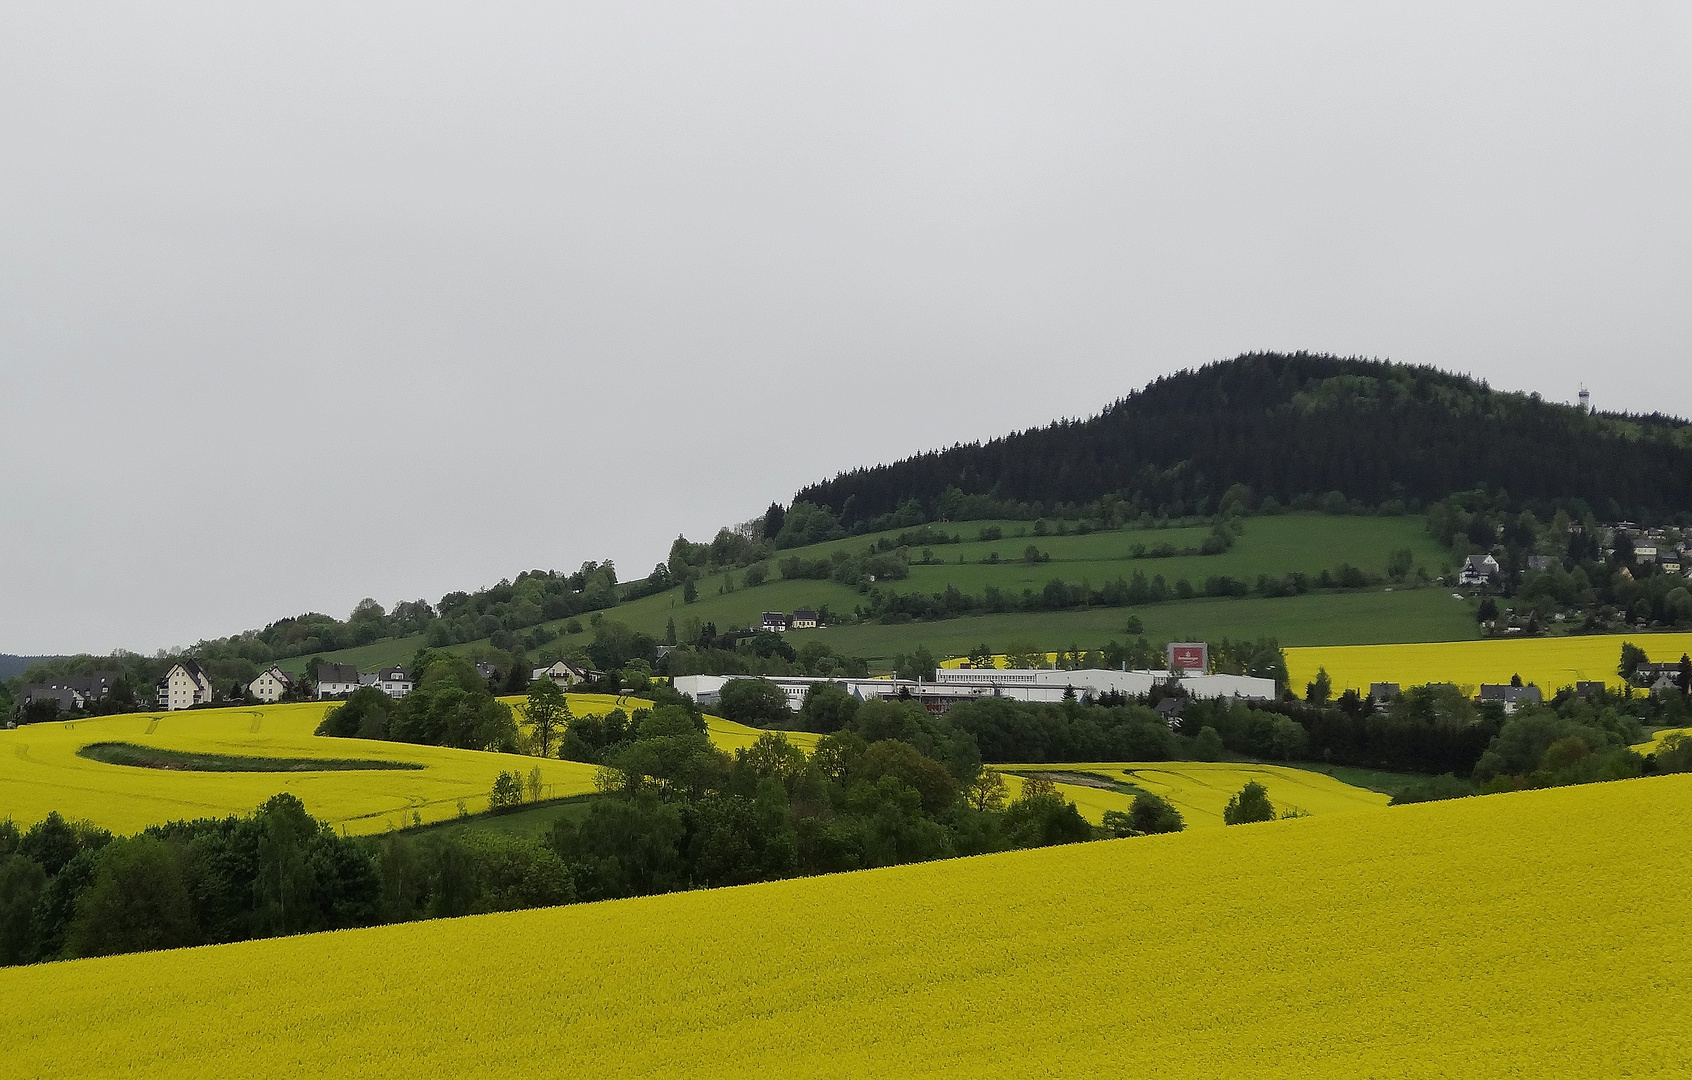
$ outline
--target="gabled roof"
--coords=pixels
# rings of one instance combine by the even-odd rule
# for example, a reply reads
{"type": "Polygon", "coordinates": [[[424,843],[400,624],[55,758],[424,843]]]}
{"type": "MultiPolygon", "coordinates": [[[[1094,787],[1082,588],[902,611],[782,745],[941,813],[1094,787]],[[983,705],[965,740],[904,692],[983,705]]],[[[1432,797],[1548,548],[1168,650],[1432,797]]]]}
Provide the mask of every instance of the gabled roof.
{"type": "Polygon", "coordinates": [[[359,684],[359,673],[355,665],[325,663],[319,665],[317,675],[318,683],[354,684],[359,684]]]}
{"type": "Polygon", "coordinates": [[[796,609],[793,613],[793,620],[798,621],[815,621],[817,618],[817,612],[810,609],[796,609]]]}
{"type": "Polygon", "coordinates": [[[376,676],[380,681],[389,682],[411,682],[411,675],[405,668],[397,666],[380,669],[376,676]]]}

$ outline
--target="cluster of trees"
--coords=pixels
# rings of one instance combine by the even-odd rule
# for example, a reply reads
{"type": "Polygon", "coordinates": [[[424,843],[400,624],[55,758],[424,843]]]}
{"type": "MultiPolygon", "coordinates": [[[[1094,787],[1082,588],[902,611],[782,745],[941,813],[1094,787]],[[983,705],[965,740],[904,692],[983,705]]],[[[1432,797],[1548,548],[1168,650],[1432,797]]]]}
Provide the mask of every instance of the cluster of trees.
{"type": "Polygon", "coordinates": [[[394,700],[375,687],[361,687],[344,702],[329,709],[315,732],[320,735],[395,741],[514,753],[526,748],[513,708],[494,697],[485,678],[466,658],[424,650],[412,661],[416,688],[404,697],[394,700]]]}
{"type": "Polygon", "coordinates": [[[1093,838],[1099,834],[1052,787],[1037,787],[1008,802],[1002,777],[983,767],[971,747],[936,729],[921,708],[878,702],[823,739],[809,756],[774,732],[730,756],[712,746],[696,716],[681,705],[659,706],[645,715],[592,727],[577,719],[565,739],[580,738],[582,747],[606,739],[595,752],[603,795],[580,818],[559,820],[549,840],[569,868],[578,897],[596,899],[845,870],[1093,838]]]}
{"type": "Polygon", "coordinates": [[[1692,504],[1692,430],[1681,419],[1590,414],[1528,394],[1496,392],[1484,383],[1427,367],[1302,354],[1253,354],[1162,378],[1085,421],[1065,421],[987,442],[927,453],[889,465],[855,470],[799,491],[796,500],[852,529],[898,518],[900,528],[930,520],[1042,516],[1056,503],[1095,509],[1107,494],[1120,500],[1118,514],[1212,514],[1235,486],[1250,490],[1247,502],[1380,508],[1399,513],[1486,482],[1510,491],[1515,509],[1550,509],[1577,498],[1612,519],[1669,520],[1692,504]],[[1039,513],[1016,512],[1035,500],[1045,500],[1039,513]]]}
{"type": "Polygon", "coordinates": [[[55,812],[22,833],[9,819],[0,823],[0,963],[10,964],[223,942],[306,931],[371,925],[384,919],[384,879],[365,849],[311,818],[295,796],[280,793],[247,817],[174,822],[123,839],[83,822],[68,822],[55,812]]]}
{"type": "MultiPolygon", "coordinates": [[[[538,840],[467,828],[349,839],[310,817],[294,795],[278,794],[249,816],[174,822],[125,838],[54,814],[24,831],[0,821],[0,963],[10,964],[200,944],[732,884],[1179,828],[1168,807],[1136,806],[1133,820],[1097,831],[1049,783],[1030,781],[1013,801],[1000,774],[983,768],[966,740],[954,742],[911,709],[892,702],[865,712],[821,741],[809,756],[774,732],[730,756],[712,745],[695,710],[676,702],[628,717],[571,720],[561,730],[567,755],[595,743],[601,793],[538,840]]],[[[539,783],[513,770],[498,776],[492,802],[509,810],[535,800],[539,783]]]]}

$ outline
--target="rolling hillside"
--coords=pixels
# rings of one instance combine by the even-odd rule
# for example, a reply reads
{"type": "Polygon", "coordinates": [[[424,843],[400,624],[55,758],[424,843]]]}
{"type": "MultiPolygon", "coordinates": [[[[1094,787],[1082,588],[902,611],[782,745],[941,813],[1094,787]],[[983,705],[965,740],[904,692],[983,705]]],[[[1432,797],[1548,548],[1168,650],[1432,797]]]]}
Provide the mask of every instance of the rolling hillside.
{"type": "Polygon", "coordinates": [[[1458,800],[638,899],[0,970],[0,1008],[13,1018],[7,1069],[39,1079],[251,1075],[403,1077],[483,1075],[493,1062],[530,1061],[559,1076],[979,1077],[983,1075],[1334,1078],[1681,1076],[1692,1050],[1683,1012],[1692,947],[1683,929],[1684,837],[1692,827],[1692,775],[1458,800]]]}
{"type": "MultiPolygon", "coordinates": [[[[1179,550],[1198,546],[1209,528],[1127,528],[1081,534],[1035,536],[1027,521],[961,522],[938,527],[964,542],[930,546],[932,562],[922,564],[923,548],[913,550],[909,578],[888,585],[894,592],[942,593],[949,585],[976,595],[991,585],[1015,597],[1055,579],[1098,587],[1113,579],[1161,575],[1170,586],[1184,579],[1201,588],[1207,578],[1225,576],[1254,583],[1259,575],[1316,574],[1348,564],[1382,576],[1393,551],[1410,550],[1415,565],[1436,576],[1450,570],[1450,554],[1430,539],[1421,516],[1365,517],[1290,514],[1249,518],[1233,548],[1217,555],[1134,559],[1133,548],[1168,544],[1179,550]],[[1035,565],[1020,560],[1030,544],[1050,559],[1035,565]],[[981,530],[996,526],[1004,533],[998,541],[980,542],[981,530]]],[[[934,652],[962,654],[983,641],[1000,647],[1024,639],[1059,649],[1073,643],[1091,647],[1122,636],[1130,613],[1140,619],[1153,640],[1277,637],[1285,645],[1330,645],[1464,639],[1477,635],[1471,605],[1453,601],[1447,590],[1378,587],[1369,590],[1275,598],[1199,598],[1136,606],[969,616],[948,620],[885,624],[870,622],[788,634],[795,646],[814,637],[839,652],[880,661],[925,643],[934,652]]],[[[849,613],[866,599],[858,590],[829,581],[773,579],[754,588],[727,588],[745,576],[743,570],[701,577],[695,604],[685,604],[679,587],[619,605],[604,616],[661,639],[670,620],[698,619],[724,630],[755,623],[762,611],[807,607],[849,613]]],[[[408,660],[425,639],[415,635],[324,656],[367,669],[408,660]]],[[[779,552],[779,558],[825,559],[837,552],[859,553],[897,531],[832,541],[779,552]]],[[[285,669],[303,671],[307,656],[283,662],[285,669]]],[[[560,631],[569,620],[541,624],[560,631]]],[[[452,647],[464,652],[486,641],[452,647]]]]}

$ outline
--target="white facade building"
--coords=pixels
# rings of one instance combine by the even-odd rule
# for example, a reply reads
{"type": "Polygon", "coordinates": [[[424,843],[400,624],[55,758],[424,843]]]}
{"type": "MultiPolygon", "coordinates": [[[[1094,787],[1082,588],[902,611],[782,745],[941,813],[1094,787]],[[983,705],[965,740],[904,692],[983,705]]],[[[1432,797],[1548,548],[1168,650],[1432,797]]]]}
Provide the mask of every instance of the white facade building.
{"type": "Polygon", "coordinates": [[[274,703],[280,700],[283,695],[293,684],[292,678],[277,667],[273,667],[262,673],[249,684],[248,689],[253,697],[264,703],[274,703]]]}
{"type": "Polygon", "coordinates": [[[381,669],[377,672],[373,685],[391,698],[398,699],[411,692],[414,687],[414,682],[410,673],[401,667],[396,666],[381,669]]]}
{"type": "Polygon", "coordinates": [[[356,667],[352,665],[334,664],[325,663],[319,665],[317,676],[317,696],[321,699],[348,696],[355,692],[360,686],[360,677],[356,667]]]}
{"type": "Polygon", "coordinates": [[[157,702],[160,709],[174,711],[208,703],[213,699],[213,692],[209,678],[203,668],[195,660],[186,660],[173,665],[157,685],[157,702]]]}
{"type": "Polygon", "coordinates": [[[532,669],[531,682],[544,678],[548,678],[564,689],[589,677],[587,671],[561,659],[547,667],[532,669]]]}
{"type": "Polygon", "coordinates": [[[1073,688],[1078,695],[1097,695],[1114,691],[1133,696],[1150,694],[1156,686],[1177,680],[1189,697],[1200,699],[1234,697],[1246,700],[1273,700],[1279,692],[1274,680],[1261,677],[1152,670],[1124,671],[1105,669],[941,669],[936,672],[937,684],[985,684],[1007,687],[1073,688]]]}

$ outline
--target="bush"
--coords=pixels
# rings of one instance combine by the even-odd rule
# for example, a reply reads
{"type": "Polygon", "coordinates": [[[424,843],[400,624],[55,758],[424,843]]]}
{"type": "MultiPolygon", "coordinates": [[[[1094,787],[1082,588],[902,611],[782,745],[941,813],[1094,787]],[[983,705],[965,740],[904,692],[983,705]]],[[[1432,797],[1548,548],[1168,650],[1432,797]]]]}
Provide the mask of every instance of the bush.
{"type": "Polygon", "coordinates": [[[1254,780],[1246,783],[1239,793],[1231,798],[1224,811],[1224,821],[1226,825],[1233,825],[1276,820],[1276,812],[1267,795],[1266,787],[1254,780]]]}

